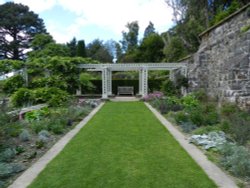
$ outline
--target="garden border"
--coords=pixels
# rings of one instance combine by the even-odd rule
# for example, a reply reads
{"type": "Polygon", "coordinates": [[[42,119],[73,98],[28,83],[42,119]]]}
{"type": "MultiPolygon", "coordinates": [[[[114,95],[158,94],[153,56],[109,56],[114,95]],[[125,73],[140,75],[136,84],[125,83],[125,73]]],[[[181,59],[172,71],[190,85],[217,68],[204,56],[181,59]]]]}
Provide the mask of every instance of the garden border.
{"type": "Polygon", "coordinates": [[[64,148],[75,135],[80,131],[95,114],[101,109],[104,104],[105,103],[102,103],[97,107],[86,117],[73,129],[64,136],[51,148],[35,163],[29,168],[12,183],[8,188],[25,188],[31,184],[32,182],[47,165],[50,161],[54,159],[64,148]]]}
{"type": "Polygon", "coordinates": [[[149,104],[145,102],[145,104],[150,110],[165,127],[178,142],[187,152],[196,162],[205,172],[209,177],[211,179],[221,188],[236,188],[238,187],[231,177],[225,173],[218,167],[215,164],[208,160],[204,153],[195,146],[189,143],[188,141],[182,133],[176,128],[167,120],[155,109],[149,104]]]}

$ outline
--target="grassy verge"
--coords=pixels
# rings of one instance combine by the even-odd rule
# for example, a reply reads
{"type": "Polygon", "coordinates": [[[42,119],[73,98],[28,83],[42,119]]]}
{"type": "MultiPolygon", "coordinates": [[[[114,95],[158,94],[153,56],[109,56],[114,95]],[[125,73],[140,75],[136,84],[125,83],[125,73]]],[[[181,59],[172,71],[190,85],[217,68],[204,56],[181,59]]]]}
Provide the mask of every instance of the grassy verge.
{"type": "Polygon", "coordinates": [[[132,102],[124,103],[120,103],[107,103],[97,114],[46,168],[31,185],[30,188],[49,187],[61,188],[66,187],[76,188],[83,187],[127,187],[131,188],[150,187],[193,188],[200,187],[204,188],[217,187],[201,169],[179,145],[169,133],[146,107],[143,103],[137,102],[132,102]]]}

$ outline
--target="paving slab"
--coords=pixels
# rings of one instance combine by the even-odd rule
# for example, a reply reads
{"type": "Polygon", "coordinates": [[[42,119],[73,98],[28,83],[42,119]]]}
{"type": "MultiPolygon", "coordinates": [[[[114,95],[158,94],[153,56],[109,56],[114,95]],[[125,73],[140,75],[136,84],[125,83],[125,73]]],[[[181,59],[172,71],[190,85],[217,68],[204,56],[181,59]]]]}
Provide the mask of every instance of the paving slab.
{"type": "Polygon", "coordinates": [[[218,187],[223,188],[236,188],[238,187],[231,177],[225,173],[218,167],[213,163],[207,159],[207,158],[202,151],[192,144],[190,144],[184,135],[175,127],[168,121],[156,110],[149,104],[145,103],[146,105],[154,114],[159,120],[167,129],[179,143],[206,173],[209,177],[211,179],[216,183],[218,187]]]}
{"type": "Polygon", "coordinates": [[[105,103],[102,103],[97,107],[86,117],[73,129],[70,131],[64,136],[49,150],[35,163],[29,168],[11,184],[8,188],[25,188],[29,186],[32,182],[47,165],[47,164],[59,154],[69,142],[87,123],[101,108],[104,104],[105,103]]]}

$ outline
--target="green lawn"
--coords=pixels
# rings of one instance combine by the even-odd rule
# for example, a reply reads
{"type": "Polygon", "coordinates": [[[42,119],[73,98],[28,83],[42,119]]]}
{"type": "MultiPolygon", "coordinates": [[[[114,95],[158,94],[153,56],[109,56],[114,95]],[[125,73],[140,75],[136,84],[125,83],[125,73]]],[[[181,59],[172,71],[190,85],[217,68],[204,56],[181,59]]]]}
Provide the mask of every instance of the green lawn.
{"type": "Polygon", "coordinates": [[[149,187],[156,188],[211,188],[216,186],[201,169],[183,149],[164,127],[147,108],[142,102],[107,102],[104,106],[94,117],[72,140],[65,148],[46,168],[31,185],[32,188],[103,188],[121,188],[125,187],[130,188],[145,188],[149,187]]]}

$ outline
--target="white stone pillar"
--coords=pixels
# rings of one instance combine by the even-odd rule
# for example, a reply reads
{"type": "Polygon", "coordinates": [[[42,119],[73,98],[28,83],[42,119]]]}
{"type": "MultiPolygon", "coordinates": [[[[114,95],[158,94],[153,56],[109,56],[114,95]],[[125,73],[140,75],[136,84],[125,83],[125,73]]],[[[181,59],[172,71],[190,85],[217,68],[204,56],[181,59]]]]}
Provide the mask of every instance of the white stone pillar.
{"type": "Polygon", "coordinates": [[[148,93],[148,70],[145,68],[143,68],[142,73],[142,95],[143,97],[147,95],[148,93]]]}
{"type": "Polygon", "coordinates": [[[108,97],[108,69],[106,68],[105,67],[102,71],[102,97],[103,99],[107,99],[108,97]]]}
{"type": "Polygon", "coordinates": [[[107,70],[107,89],[108,95],[112,95],[112,71],[111,70],[107,70]]]}
{"type": "Polygon", "coordinates": [[[143,71],[141,70],[139,70],[139,95],[143,95],[142,88],[143,87],[142,84],[143,83],[142,80],[143,71]]]}

